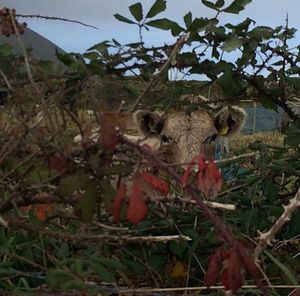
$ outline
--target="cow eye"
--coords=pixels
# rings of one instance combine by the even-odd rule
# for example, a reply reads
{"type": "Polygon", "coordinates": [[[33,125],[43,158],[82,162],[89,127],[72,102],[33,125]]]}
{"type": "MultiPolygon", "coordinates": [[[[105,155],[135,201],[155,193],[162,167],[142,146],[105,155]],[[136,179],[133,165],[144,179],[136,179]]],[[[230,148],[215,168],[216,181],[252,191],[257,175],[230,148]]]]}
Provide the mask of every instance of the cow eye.
{"type": "Polygon", "coordinates": [[[161,136],[161,141],[163,145],[170,144],[173,142],[172,139],[164,135],[161,136]]]}

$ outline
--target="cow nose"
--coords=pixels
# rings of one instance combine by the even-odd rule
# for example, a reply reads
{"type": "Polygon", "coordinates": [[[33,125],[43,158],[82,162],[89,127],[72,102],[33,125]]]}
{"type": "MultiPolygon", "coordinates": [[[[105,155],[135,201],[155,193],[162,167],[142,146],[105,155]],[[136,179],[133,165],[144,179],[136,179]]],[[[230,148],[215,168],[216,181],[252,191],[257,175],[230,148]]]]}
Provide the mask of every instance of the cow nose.
{"type": "Polygon", "coordinates": [[[161,137],[161,141],[162,145],[166,145],[171,144],[171,142],[170,138],[166,137],[168,136],[162,135],[161,137]]]}

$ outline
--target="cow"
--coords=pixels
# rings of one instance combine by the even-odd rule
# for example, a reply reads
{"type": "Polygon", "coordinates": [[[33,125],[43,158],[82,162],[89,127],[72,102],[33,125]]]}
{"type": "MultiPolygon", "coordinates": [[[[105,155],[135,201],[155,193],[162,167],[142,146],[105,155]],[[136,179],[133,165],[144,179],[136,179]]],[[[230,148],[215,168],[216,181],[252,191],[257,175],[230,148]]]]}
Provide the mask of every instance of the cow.
{"type": "Polygon", "coordinates": [[[229,137],[240,132],[246,120],[246,113],[244,109],[236,106],[223,108],[214,115],[209,114],[209,112],[203,109],[197,110],[188,115],[183,111],[177,111],[161,114],[147,110],[138,110],[134,115],[134,119],[139,133],[146,138],[159,137],[161,144],[159,149],[165,157],[166,161],[177,164],[190,162],[197,154],[203,153],[208,158],[214,158],[216,143],[217,138],[229,137]]]}
{"type": "MultiPolygon", "coordinates": [[[[174,164],[187,163],[191,161],[196,155],[202,153],[208,158],[214,158],[217,139],[227,138],[239,133],[243,126],[247,116],[245,110],[237,106],[224,107],[214,114],[210,114],[206,109],[200,109],[188,114],[183,111],[175,111],[160,113],[156,111],[146,110],[138,110],[133,114],[133,118],[129,118],[130,126],[134,125],[138,135],[124,135],[129,141],[150,146],[153,150],[161,152],[163,160],[174,164]]],[[[100,128],[95,128],[90,135],[89,139],[96,142],[99,137],[100,128]]],[[[80,143],[82,140],[81,134],[74,138],[74,143],[80,143]]]]}

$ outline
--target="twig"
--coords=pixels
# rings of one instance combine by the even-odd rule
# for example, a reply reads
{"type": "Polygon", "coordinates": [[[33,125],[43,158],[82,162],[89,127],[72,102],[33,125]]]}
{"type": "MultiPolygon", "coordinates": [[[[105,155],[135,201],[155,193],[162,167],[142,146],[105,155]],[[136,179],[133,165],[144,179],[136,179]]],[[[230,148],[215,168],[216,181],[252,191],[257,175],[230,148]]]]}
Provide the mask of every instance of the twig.
{"type": "Polygon", "coordinates": [[[156,74],[142,93],[137,99],[135,103],[133,105],[129,110],[130,114],[131,113],[135,111],[137,107],[144,98],[150,89],[151,89],[157,84],[160,79],[160,78],[165,71],[169,66],[173,60],[175,56],[182,46],[187,40],[189,36],[189,33],[185,33],[179,38],[174,47],[167,60],[163,65],[160,70],[158,74],[156,74]]]}
{"type": "Polygon", "coordinates": [[[298,191],[294,197],[295,198],[292,198],[287,206],[283,206],[284,210],[282,214],[268,231],[264,233],[260,233],[259,239],[259,243],[256,247],[254,253],[255,260],[256,259],[257,259],[261,253],[265,250],[268,245],[272,245],[275,236],[285,223],[289,221],[294,212],[296,211],[299,206],[300,208],[300,189],[299,187],[298,191]]]}
{"type": "Polygon", "coordinates": [[[26,67],[29,80],[38,94],[40,94],[40,91],[34,81],[31,71],[29,63],[29,61],[26,49],[21,39],[19,31],[17,27],[13,13],[13,12],[10,8],[9,10],[11,21],[12,24],[17,38],[17,40],[22,50],[24,56],[24,60],[26,67]]]}
{"type": "MultiPolygon", "coordinates": [[[[239,160],[245,158],[251,158],[259,155],[259,153],[257,152],[250,152],[252,153],[247,153],[240,155],[229,158],[225,158],[217,160],[214,160],[214,163],[219,164],[225,164],[239,160]]],[[[189,164],[187,161],[186,163],[168,164],[169,167],[174,167],[187,165],[189,164]]]]}
{"type": "Polygon", "coordinates": [[[37,18],[49,20],[57,20],[67,22],[76,23],[81,25],[84,26],[92,28],[99,30],[99,28],[95,26],[89,25],[80,21],[70,19],[59,17],[53,17],[36,14],[16,14],[16,17],[27,18],[37,18]]]}
{"type": "Polygon", "coordinates": [[[0,225],[4,227],[4,228],[8,228],[8,222],[4,220],[2,216],[0,214],[0,225]]]}
{"type": "Polygon", "coordinates": [[[4,72],[0,69],[0,74],[5,82],[10,91],[13,91],[13,89],[9,81],[4,72]]]}
{"type": "Polygon", "coordinates": [[[5,217],[8,222],[10,226],[16,229],[23,229],[28,231],[32,233],[38,233],[58,239],[67,241],[80,242],[80,241],[85,242],[91,241],[96,242],[103,242],[118,243],[122,242],[131,243],[148,243],[157,242],[180,241],[189,241],[192,239],[190,237],[183,235],[152,236],[131,236],[127,235],[119,236],[114,236],[106,234],[99,235],[79,234],[73,234],[60,231],[49,230],[44,227],[34,224],[28,222],[28,220],[23,218],[10,216],[5,217]]]}
{"type": "MultiPolygon", "coordinates": [[[[225,290],[224,286],[218,285],[220,286],[210,286],[212,287],[208,288],[205,286],[190,287],[166,288],[146,288],[126,289],[120,289],[119,292],[120,294],[135,293],[143,293],[141,294],[153,293],[174,292],[191,291],[214,290],[225,290]]],[[[269,287],[271,287],[277,289],[293,289],[300,288],[300,285],[273,285],[269,287]]],[[[240,288],[243,289],[253,289],[258,287],[254,285],[244,285],[240,288]]]]}
{"type": "MultiPolygon", "coordinates": [[[[160,200],[158,201],[165,202],[172,202],[178,200],[178,202],[187,204],[191,204],[193,205],[197,204],[196,201],[190,198],[181,198],[177,196],[176,196],[173,198],[167,198],[164,196],[156,196],[152,199],[155,201],[160,200]]],[[[235,211],[236,210],[236,206],[232,204],[226,204],[204,200],[203,202],[209,207],[212,208],[218,209],[231,211],[235,211]]]]}

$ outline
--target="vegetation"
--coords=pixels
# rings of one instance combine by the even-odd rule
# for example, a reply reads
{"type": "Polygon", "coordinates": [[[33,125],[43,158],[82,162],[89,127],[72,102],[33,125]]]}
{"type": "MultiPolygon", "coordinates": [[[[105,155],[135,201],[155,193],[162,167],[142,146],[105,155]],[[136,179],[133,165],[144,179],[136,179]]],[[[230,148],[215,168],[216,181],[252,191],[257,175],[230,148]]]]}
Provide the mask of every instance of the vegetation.
{"type": "MultiPolygon", "coordinates": [[[[219,20],[223,13],[238,14],[252,0],[234,0],[228,5],[222,0],[212,1],[202,0],[202,4],[216,11],[214,18],[194,17],[191,12],[183,16],[183,22],[179,24],[166,18],[160,19],[159,14],[166,9],[166,0],[156,0],[149,11],[145,11],[140,2],[129,7],[130,16],[114,15],[118,20],[138,28],[139,42],[123,45],[116,40],[104,41],[91,47],[83,54],[57,54],[61,65],[32,59],[29,52],[24,51],[22,56],[15,58],[7,45],[0,45],[0,75],[1,89],[8,92],[0,117],[0,243],[0,281],[1,295],[86,295],[141,294],[154,295],[159,292],[169,295],[184,293],[210,295],[222,295],[226,289],[237,295],[298,295],[300,267],[299,255],[300,213],[296,211],[300,204],[300,119],[288,102],[299,97],[300,80],[299,73],[300,47],[289,48],[289,43],[296,30],[285,25],[274,28],[258,26],[249,18],[240,23],[220,25],[219,20]],[[206,102],[190,99],[190,95],[201,93],[207,94],[210,88],[213,103],[218,106],[238,104],[241,99],[250,98],[269,108],[284,110],[290,121],[278,138],[281,145],[274,145],[274,139],[264,143],[264,137],[251,139],[247,149],[233,145],[232,153],[247,153],[216,161],[225,179],[222,186],[221,176],[213,161],[206,161],[201,154],[194,163],[182,165],[165,163],[149,148],[128,142],[122,135],[127,131],[127,116],[139,108],[154,108],[160,110],[184,110],[189,113],[200,107],[210,110],[211,106],[206,102]],[[174,39],[173,44],[148,48],[143,42],[143,31],[154,28],[170,31],[174,39]],[[190,84],[183,82],[169,83],[168,69],[176,69],[188,75],[197,74],[206,75],[207,82],[190,84]],[[101,126],[102,132],[95,143],[88,138],[95,125],[101,126]],[[203,200],[212,193],[217,193],[218,208],[203,200]],[[237,53],[236,61],[226,61],[227,52],[237,53]],[[80,133],[84,141],[76,146],[72,138],[80,133]],[[95,111],[91,119],[84,115],[86,108],[95,111]],[[144,82],[131,83],[127,80],[144,82]]],[[[14,11],[3,8],[0,12],[0,26],[4,34],[16,34],[19,41],[24,25],[17,22],[14,11]]]]}

